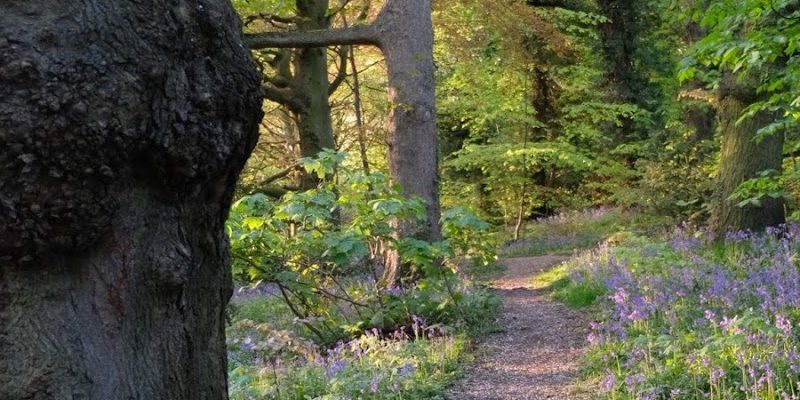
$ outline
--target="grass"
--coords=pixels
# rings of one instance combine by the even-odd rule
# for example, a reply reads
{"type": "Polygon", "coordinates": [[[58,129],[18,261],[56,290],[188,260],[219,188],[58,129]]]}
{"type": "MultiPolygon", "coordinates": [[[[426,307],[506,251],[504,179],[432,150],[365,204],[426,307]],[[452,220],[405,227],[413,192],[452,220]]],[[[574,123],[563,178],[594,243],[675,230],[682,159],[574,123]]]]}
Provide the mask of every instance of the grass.
{"type": "Polygon", "coordinates": [[[617,243],[626,241],[640,233],[654,233],[662,231],[672,223],[672,218],[651,215],[632,210],[625,210],[618,208],[600,208],[565,213],[535,221],[526,227],[524,239],[509,245],[501,252],[508,257],[535,256],[547,254],[568,255],[583,251],[585,252],[568,262],[540,274],[533,279],[534,287],[548,291],[553,298],[572,308],[582,308],[594,305],[605,290],[602,284],[590,279],[575,279],[580,269],[578,264],[586,259],[588,250],[595,248],[602,243],[617,243]]]}
{"type": "Polygon", "coordinates": [[[538,275],[532,280],[535,288],[547,290],[553,298],[572,308],[581,308],[588,307],[596,303],[597,299],[605,292],[605,288],[597,283],[590,281],[577,282],[571,278],[568,264],[563,264],[538,275]]]}
{"type": "Polygon", "coordinates": [[[261,323],[271,323],[286,328],[290,327],[294,325],[293,320],[294,318],[289,308],[280,298],[267,296],[243,301],[236,304],[231,304],[230,314],[232,319],[239,320],[249,320],[261,323]]]}
{"type": "Polygon", "coordinates": [[[475,283],[482,286],[487,286],[493,281],[502,277],[507,268],[502,263],[494,262],[487,265],[477,265],[473,263],[466,262],[459,266],[459,273],[463,276],[465,280],[475,283]]]}
{"type": "MultiPolygon", "coordinates": [[[[392,332],[369,330],[332,348],[320,345],[279,297],[258,297],[239,302],[229,310],[228,340],[230,397],[234,400],[355,399],[442,399],[446,388],[460,376],[462,365],[472,357],[470,345],[475,338],[496,329],[493,316],[499,310],[499,299],[488,291],[477,287],[454,287],[460,318],[452,324],[430,323],[419,317],[392,332]]],[[[408,291],[408,300],[399,302],[395,305],[415,307],[415,301],[425,301],[425,291],[408,291]]],[[[496,269],[483,267],[474,269],[465,268],[471,276],[497,273],[496,269]]],[[[431,306],[441,308],[445,304],[439,303],[431,306]]]]}
{"type": "Polygon", "coordinates": [[[460,366],[466,357],[469,340],[464,335],[408,340],[385,340],[373,335],[368,335],[330,350],[325,354],[312,352],[291,362],[283,361],[264,364],[253,363],[237,366],[230,372],[231,396],[232,400],[264,399],[442,399],[445,388],[460,376],[460,366]]]}

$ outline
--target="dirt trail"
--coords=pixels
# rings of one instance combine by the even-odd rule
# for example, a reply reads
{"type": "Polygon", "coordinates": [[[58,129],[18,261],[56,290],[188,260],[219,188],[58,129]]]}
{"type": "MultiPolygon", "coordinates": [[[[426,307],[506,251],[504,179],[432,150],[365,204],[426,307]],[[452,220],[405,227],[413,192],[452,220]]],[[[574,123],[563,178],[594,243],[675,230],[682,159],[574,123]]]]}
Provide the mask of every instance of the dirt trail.
{"type": "Polygon", "coordinates": [[[580,311],[571,309],[550,299],[546,293],[532,288],[532,278],[539,273],[568,259],[560,256],[540,256],[537,257],[513,258],[502,260],[507,269],[503,276],[491,285],[503,299],[503,311],[499,321],[503,331],[488,336],[480,347],[485,352],[462,380],[449,390],[446,398],[450,400],[529,400],[552,399],[566,400],[590,399],[589,394],[576,394],[573,384],[577,376],[579,359],[586,345],[587,316],[580,311]]]}

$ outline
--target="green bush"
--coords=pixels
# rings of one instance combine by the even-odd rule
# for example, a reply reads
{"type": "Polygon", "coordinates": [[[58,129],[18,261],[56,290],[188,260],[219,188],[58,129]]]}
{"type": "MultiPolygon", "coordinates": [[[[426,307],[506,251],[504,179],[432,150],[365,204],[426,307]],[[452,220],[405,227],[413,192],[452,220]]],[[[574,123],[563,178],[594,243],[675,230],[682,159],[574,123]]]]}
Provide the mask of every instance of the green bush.
{"type": "Polygon", "coordinates": [[[301,163],[306,170],[317,174],[323,182],[314,190],[289,194],[276,201],[258,194],[245,197],[234,204],[227,226],[234,256],[234,275],[245,284],[268,285],[274,296],[247,300],[232,306],[228,336],[231,397],[235,399],[347,399],[403,399],[436,398],[456,375],[458,360],[463,357],[468,334],[478,334],[491,330],[501,302],[494,294],[465,282],[455,273],[459,263],[471,259],[473,268],[484,268],[496,259],[491,226],[464,209],[445,210],[442,220],[444,241],[432,243],[410,237],[398,239],[391,220],[419,221],[426,215],[422,201],[402,196],[400,189],[381,174],[365,175],[342,166],[343,154],[324,151],[318,159],[304,159],[301,163]],[[384,254],[394,248],[417,279],[390,286],[380,280],[384,254]]]}
{"type": "Polygon", "coordinates": [[[344,167],[342,153],[323,152],[318,159],[304,159],[301,163],[305,169],[325,180],[316,189],[287,195],[275,202],[260,194],[245,197],[234,204],[227,226],[233,251],[235,276],[246,282],[275,284],[290,312],[305,326],[306,332],[321,344],[328,345],[370,329],[390,330],[407,323],[415,315],[436,323],[458,325],[466,313],[460,309],[460,299],[466,295],[453,270],[457,260],[467,258],[480,265],[487,265],[495,259],[490,226],[463,208],[443,212],[443,242],[431,243],[410,237],[397,239],[392,219],[418,221],[425,217],[425,208],[419,199],[407,198],[384,175],[375,173],[368,176],[344,167]],[[387,287],[379,278],[384,262],[383,258],[389,249],[397,249],[403,262],[412,267],[414,276],[423,277],[421,281],[403,288],[404,296],[392,295],[399,288],[387,287]]]}

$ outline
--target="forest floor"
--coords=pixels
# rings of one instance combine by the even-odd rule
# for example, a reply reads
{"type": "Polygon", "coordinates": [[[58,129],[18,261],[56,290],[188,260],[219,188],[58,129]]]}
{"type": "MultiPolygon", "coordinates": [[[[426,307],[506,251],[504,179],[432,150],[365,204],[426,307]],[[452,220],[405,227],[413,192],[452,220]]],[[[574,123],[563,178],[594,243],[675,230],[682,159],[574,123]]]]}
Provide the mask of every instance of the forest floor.
{"type": "Polygon", "coordinates": [[[572,309],[552,299],[545,289],[534,289],[532,278],[570,258],[562,256],[547,255],[533,257],[508,258],[501,261],[507,268],[502,276],[491,284],[503,300],[503,309],[499,322],[501,330],[488,336],[480,343],[478,360],[466,373],[464,378],[449,389],[445,399],[452,400],[497,400],[590,399],[589,395],[575,384],[578,377],[579,360],[587,344],[586,339],[589,317],[585,311],[572,309]]]}

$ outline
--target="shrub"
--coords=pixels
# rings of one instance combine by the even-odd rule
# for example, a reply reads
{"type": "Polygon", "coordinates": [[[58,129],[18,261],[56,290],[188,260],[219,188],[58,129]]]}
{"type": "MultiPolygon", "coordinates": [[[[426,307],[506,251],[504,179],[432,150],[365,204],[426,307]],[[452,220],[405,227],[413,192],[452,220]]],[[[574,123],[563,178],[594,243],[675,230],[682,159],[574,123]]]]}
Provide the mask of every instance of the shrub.
{"type": "Polygon", "coordinates": [[[313,190],[289,194],[276,201],[257,193],[235,202],[227,226],[234,257],[234,276],[248,285],[268,285],[272,297],[257,298],[236,305],[230,312],[232,323],[228,330],[231,398],[238,399],[264,398],[285,399],[317,398],[322,399],[402,399],[435,398],[454,377],[458,359],[463,356],[467,333],[482,333],[490,328],[501,303],[495,295],[462,281],[455,271],[459,261],[467,259],[482,267],[496,259],[490,226],[463,208],[443,212],[444,241],[432,243],[412,238],[398,239],[391,220],[420,220],[426,211],[420,199],[408,198],[382,174],[366,175],[343,167],[341,153],[323,152],[318,159],[303,159],[302,167],[318,175],[323,182],[313,190]],[[401,261],[412,267],[419,279],[388,288],[380,279],[383,257],[390,248],[398,251],[401,261]]]}
{"type": "Polygon", "coordinates": [[[459,309],[459,297],[465,296],[452,269],[442,267],[437,260],[444,260],[445,265],[453,266],[458,258],[467,257],[483,265],[495,260],[489,225],[464,209],[447,210],[443,214],[444,242],[431,243],[411,238],[397,239],[391,220],[417,220],[425,217],[424,207],[421,200],[402,196],[399,187],[390,183],[386,176],[376,173],[367,176],[342,166],[343,154],[323,151],[318,159],[304,159],[300,164],[323,179],[336,174],[335,179],[324,180],[316,189],[287,195],[275,202],[260,194],[245,197],[234,204],[227,226],[233,250],[235,275],[245,282],[274,284],[291,311],[305,326],[308,334],[321,344],[329,345],[373,328],[391,330],[410,321],[412,315],[418,315],[436,323],[458,324],[465,313],[459,309]],[[406,294],[400,297],[393,295],[398,288],[385,287],[379,279],[387,249],[398,249],[402,261],[412,266],[423,280],[404,289],[406,294]]]}

